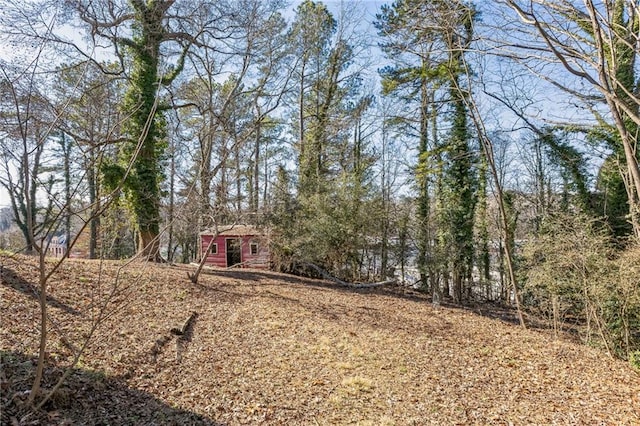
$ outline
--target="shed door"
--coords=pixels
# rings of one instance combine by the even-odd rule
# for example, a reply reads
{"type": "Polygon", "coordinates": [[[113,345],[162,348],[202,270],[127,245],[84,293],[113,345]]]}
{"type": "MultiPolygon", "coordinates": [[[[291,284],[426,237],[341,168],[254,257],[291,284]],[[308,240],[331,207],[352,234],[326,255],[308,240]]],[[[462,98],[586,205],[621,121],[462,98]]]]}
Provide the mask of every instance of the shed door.
{"type": "Polygon", "coordinates": [[[230,238],[226,240],[226,247],[227,267],[229,267],[241,263],[241,240],[236,238],[230,238]]]}

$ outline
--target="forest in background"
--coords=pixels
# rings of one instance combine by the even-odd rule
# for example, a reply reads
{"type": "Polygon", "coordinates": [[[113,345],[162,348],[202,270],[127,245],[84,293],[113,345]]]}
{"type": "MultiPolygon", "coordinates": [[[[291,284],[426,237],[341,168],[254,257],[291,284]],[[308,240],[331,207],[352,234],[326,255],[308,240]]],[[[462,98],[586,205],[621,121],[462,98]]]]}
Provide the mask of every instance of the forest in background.
{"type": "Polygon", "coordinates": [[[197,233],[222,225],[249,224],[272,229],[273,268],[294,272],[309,262],[346,281],[371,282],[392,276],[431,295],[435,304],[444,299],[460,304],[489,301],[514,304],[519,310],[543,315],[556,330],[580,325],[580,338],[637,364],[640,359],[640,187],[638,56],[640,16],[639,3],[621,0],[472,2],[428,0],[399,0],[379,7],[372,16],[366,2],[330,3],[250,0],[188,1],[173,0],[33,1],[1,1],[0,183],[8,195],[10,212],[0,223],[12,221],[15,232],[3,232],[0,242],[2,249],[36,254],[41,258],[40,294],[44,300],[51,266],[43,261],[52,236],[64,236],[69,245],[86,243],[89,258],[120,259],[136,255],[153,261],[198,262],[197,233]]]}

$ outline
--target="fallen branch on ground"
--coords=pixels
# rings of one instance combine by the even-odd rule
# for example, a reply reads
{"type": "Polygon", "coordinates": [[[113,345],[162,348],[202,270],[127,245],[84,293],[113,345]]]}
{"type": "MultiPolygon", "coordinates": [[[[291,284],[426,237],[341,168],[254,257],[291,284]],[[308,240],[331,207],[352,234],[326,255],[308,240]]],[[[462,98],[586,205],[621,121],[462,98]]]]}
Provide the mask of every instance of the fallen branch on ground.
{"type": "Polygon", "coordinates": [[[258,259],[254,259],[250,260],[239,263],[229,266],[224,269],[228,270],[232,269],[243,268],[244,266],[259,265],[264,265],[266,262],[262,260],[258,259]]]}
{"type": "Polygon", "coordinates": [[[396,283],[395,278],[379,282],[373,283],[350,283],[339,279],[334,277],[322,268],[314,264],[305,262],[301,264],[311,268],[320,274],[323,278],[345,287],[357,289],[373,288],[396,283]]]}
{"type": "Polygon", "coordinates": [[[183,324],[181,328],[173,328],[169,331],[174,334],[179,336],[183,336],[187,334],[188,334],[193,323],[198,314],[198,313],[194,311],[190,316],[183,324]]]}

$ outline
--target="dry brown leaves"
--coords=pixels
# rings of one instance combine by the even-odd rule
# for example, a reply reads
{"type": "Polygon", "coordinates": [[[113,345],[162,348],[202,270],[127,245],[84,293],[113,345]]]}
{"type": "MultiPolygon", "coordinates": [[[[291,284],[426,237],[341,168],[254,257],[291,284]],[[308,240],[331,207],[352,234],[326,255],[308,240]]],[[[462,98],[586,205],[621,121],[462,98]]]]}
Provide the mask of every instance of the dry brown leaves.
{"type": "Polygon", "coordinates": [[[51,281],[49,305],[52,319],[46,386],[51,386],[77,348],[87,336],[103,302],[111,295],[107,316],[91,338],[91,343],[62,392],[38,416],[24,417],[18,402],[29,388],[38,339],[38,309],[31,289],[37,277],[35,262],[26,257],[2,258],[3,279],[0,287],[3,421],[12,418],[56,424],[313,424],[405,425],[409,424],[514,425],[640,425],[640,377],[623,362],[610,359],[602,352],[567,341],[555,340],[550,333],[522,329],[517,326],[460,309],[432,307],[427,301],[394,289],[346,290],[324,282],[259,271],[209,271],[196,286],[188,280],[185,267],[136,263],[123,268],[116,262],[68,261],[51,281]],[[183,337],[171,334],[171,328],[181,328],[194,310],[198,314],[183,337]]]}

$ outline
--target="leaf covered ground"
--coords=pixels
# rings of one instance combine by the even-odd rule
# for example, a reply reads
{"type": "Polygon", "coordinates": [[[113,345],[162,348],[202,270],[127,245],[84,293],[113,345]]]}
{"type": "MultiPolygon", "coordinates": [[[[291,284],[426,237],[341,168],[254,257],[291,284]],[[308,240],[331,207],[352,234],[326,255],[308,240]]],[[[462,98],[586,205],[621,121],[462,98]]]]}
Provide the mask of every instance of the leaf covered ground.
{"type": "Polygon", "coordinates": [[[347,290],[326,282],[261,271],[207,271],[196,285],[189,281],[186,266],[70,260],[52,277],[49,287],[50,332],[44,388],[49,390],[71,360],[72,353],[91,335],[90,343],[66,382],[38,414],[29,413],[23,405],[32,380],[39,336],[37,300],[34,291],[38,276],[35,259],[20,257],[1,257],[0,309],[1,395],[3,423],[42,424],[181,424],[420,425],[640,425],[640,377],[627,363],[611,359],[601,351],[555,337],[545,330],[524,330],[509,322],[480,315],[477,309],[432,306],[426,299],[398,288],[347,290]],[[102,310],[106,315],[93,333],[92,326],[102,310]]]}

